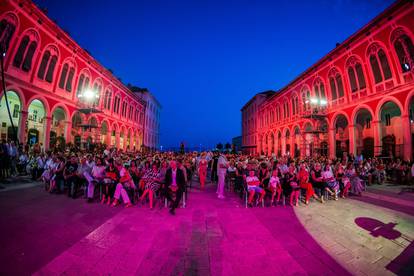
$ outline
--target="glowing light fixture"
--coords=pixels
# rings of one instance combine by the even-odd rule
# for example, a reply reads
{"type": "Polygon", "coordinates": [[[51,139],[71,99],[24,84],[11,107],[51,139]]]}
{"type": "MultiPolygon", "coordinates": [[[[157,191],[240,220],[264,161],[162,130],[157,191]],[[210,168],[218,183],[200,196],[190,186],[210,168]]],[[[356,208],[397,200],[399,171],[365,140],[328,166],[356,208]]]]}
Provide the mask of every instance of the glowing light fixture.
{"type": "Polygon", "coordinates": [[[83,92],[83,93],[79,95],[79,97],[84,98],[87,100],[92,100],[90,99],[96,98],[98,97],[97,93],[94,93],[96,92],[90,89],[88,89],[83,92]]]}
{"type": "Polygon", "coordinates": [[[317,104],[318,103],[318,99],[314,98],[311,98],[310,101],[312,104],[317,104]]]}
{"type": "Polygon", "coordinates": [[[323,99],[320,100],[320,105],[324,106],[327,105],[327,101],[323,99]]]}

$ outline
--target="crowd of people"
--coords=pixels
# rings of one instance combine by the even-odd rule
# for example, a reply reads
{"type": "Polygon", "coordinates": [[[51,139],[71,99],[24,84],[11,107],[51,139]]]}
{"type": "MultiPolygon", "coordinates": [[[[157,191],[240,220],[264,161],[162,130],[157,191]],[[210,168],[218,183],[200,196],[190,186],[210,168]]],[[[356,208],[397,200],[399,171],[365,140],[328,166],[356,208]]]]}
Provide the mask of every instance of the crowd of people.
{"type": "Polygon", "coordinates": [[[307,205],[312,200],[322,203],[327,199],[347,198],[351,194],[360,196],[367,185],[391,180],[398,183],[410,182],[414,174],[414,166],[398,159],[365,158],[360,155],[355,157],[346,155],[340,159],[329,159],[323,156],[301,159],[285,156],[281,157],[260,155],[251,155],[215,152],[197,152],[185,153],[163,152],[125,152],[99,145],[88,151],[74,148],[44,152],[40,147],[17,146],[12,142],[2,140],[0,147],[0,177],[5,178],[19,174],[28,174],[35,180],[43,181],[48,192],[56,194],[66,194],[73,199],[82,195],[91,203],[95,202],[115,206],[122,204],[129,208],[135,204],[141,205],[148,200],[150,210],[156,204],[155,199],[166,199],[169,203],[170,213],[174,215],[184,193],[191,184],[194,174],[198,178],[201,190],[205,190],[207,178],[217,185],[217,198],[224,199],[226,190],[234,191],[245,197],[247,206],[264,205],[266,199],[268,205],[275,206],[283,202],[297,207],[301,199],[307,205]]]}

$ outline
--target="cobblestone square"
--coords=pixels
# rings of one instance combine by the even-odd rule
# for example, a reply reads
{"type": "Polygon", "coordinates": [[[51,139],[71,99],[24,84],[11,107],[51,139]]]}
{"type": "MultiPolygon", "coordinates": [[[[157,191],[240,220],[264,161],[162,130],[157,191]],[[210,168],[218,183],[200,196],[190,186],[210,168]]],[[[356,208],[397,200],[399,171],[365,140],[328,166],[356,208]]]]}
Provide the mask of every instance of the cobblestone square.
{"type": "Polygon", "coordinates": [[[187,208],[178,209],[176,216],[171,216],[165,208],[150,209],[146,206],[125,209],[121,207],[112,208],[98,203],[88,204],[82,199],[73,200],[62,195],[51,195],[45,192],[40,185],[0,192],[0,208],[7,211],[1,216],[2,234],[0,240],[2,265],[0,271],[3,275],[239,275],[412,275],[414,266],[413,255],[414,220],[409,206],[402,212],[364,202],[366,198],[329,201],[323,205],[317,202],[293,208],[288,206],[245,208],[241,198],[230,192],[224,200],[217,199],[213,185],[209,184],[207,190],[200,191],[196,182],[189,194],[187,208]]]}

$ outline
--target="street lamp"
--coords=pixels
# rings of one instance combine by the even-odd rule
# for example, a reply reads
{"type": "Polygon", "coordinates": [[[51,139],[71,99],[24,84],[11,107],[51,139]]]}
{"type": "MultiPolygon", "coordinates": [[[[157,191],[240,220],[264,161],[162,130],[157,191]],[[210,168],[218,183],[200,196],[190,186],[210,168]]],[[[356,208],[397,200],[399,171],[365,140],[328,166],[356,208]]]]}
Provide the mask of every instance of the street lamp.
{"type": "Polygon", "coordinates": [[[97,94],[95,90],[87,89],[86,90],[82,92],[79,96],[79,98],[85,99],[86,101],[90,101],[98,98],[99,97],[98,92],[97,94]]]}
{"type": "Polygon", "coordinates": [[[325,106],[327,105],[327,101],[325,99],[311,98],[310,101],[306,101],[306,103],[310,103],[309,102],[314,105],[321,106],[325,106]]]}
{"type": "Polygon", "coordinates": [[[310,101],[312,104],[316,104],[320,101],[316,98],[311,98],[310,101]]]}

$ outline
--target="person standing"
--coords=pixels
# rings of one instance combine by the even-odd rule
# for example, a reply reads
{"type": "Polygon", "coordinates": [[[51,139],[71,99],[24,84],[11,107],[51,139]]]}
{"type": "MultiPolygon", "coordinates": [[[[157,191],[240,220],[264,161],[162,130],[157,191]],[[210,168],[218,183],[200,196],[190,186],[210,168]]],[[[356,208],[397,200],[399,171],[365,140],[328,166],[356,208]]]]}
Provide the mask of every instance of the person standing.
{"type": "Polygon", "coordinates": [[[217,169],[218,181],[217,190],[218,198],[221,199],[225,199],[224,194],[225,178],[228,166],[228,163],[226,157],[223,153],[221,153],[218,159],[217,165],[217,169]]]}
{"type": "Polygon", "coordinates": [[[9,144],[9,149],[10,171],[11,176],[15,176],[17,175],[16,166],[18,155],[18,150],[14,142],[12,140],[9,144]]]}
{"type": "Polygon", "coordinates": [[[217,169],[218,159],[219,158],[217,154],[218,153],[214,153],[213,158],[212,156],[211,173],[211,182],[214,183],[217,181],[217,173],[218,167],[217,169]]]}
{"type": "Polygon", "coordinates": [[[204,189],[206,177],[207,175],[207,167],[208,163],[205,157],[206,154],[204,153],[201,154],[201,159],[199,160],[198,167],[198,171],[200,182],[200,188],[203,189],[204,189]]]}

